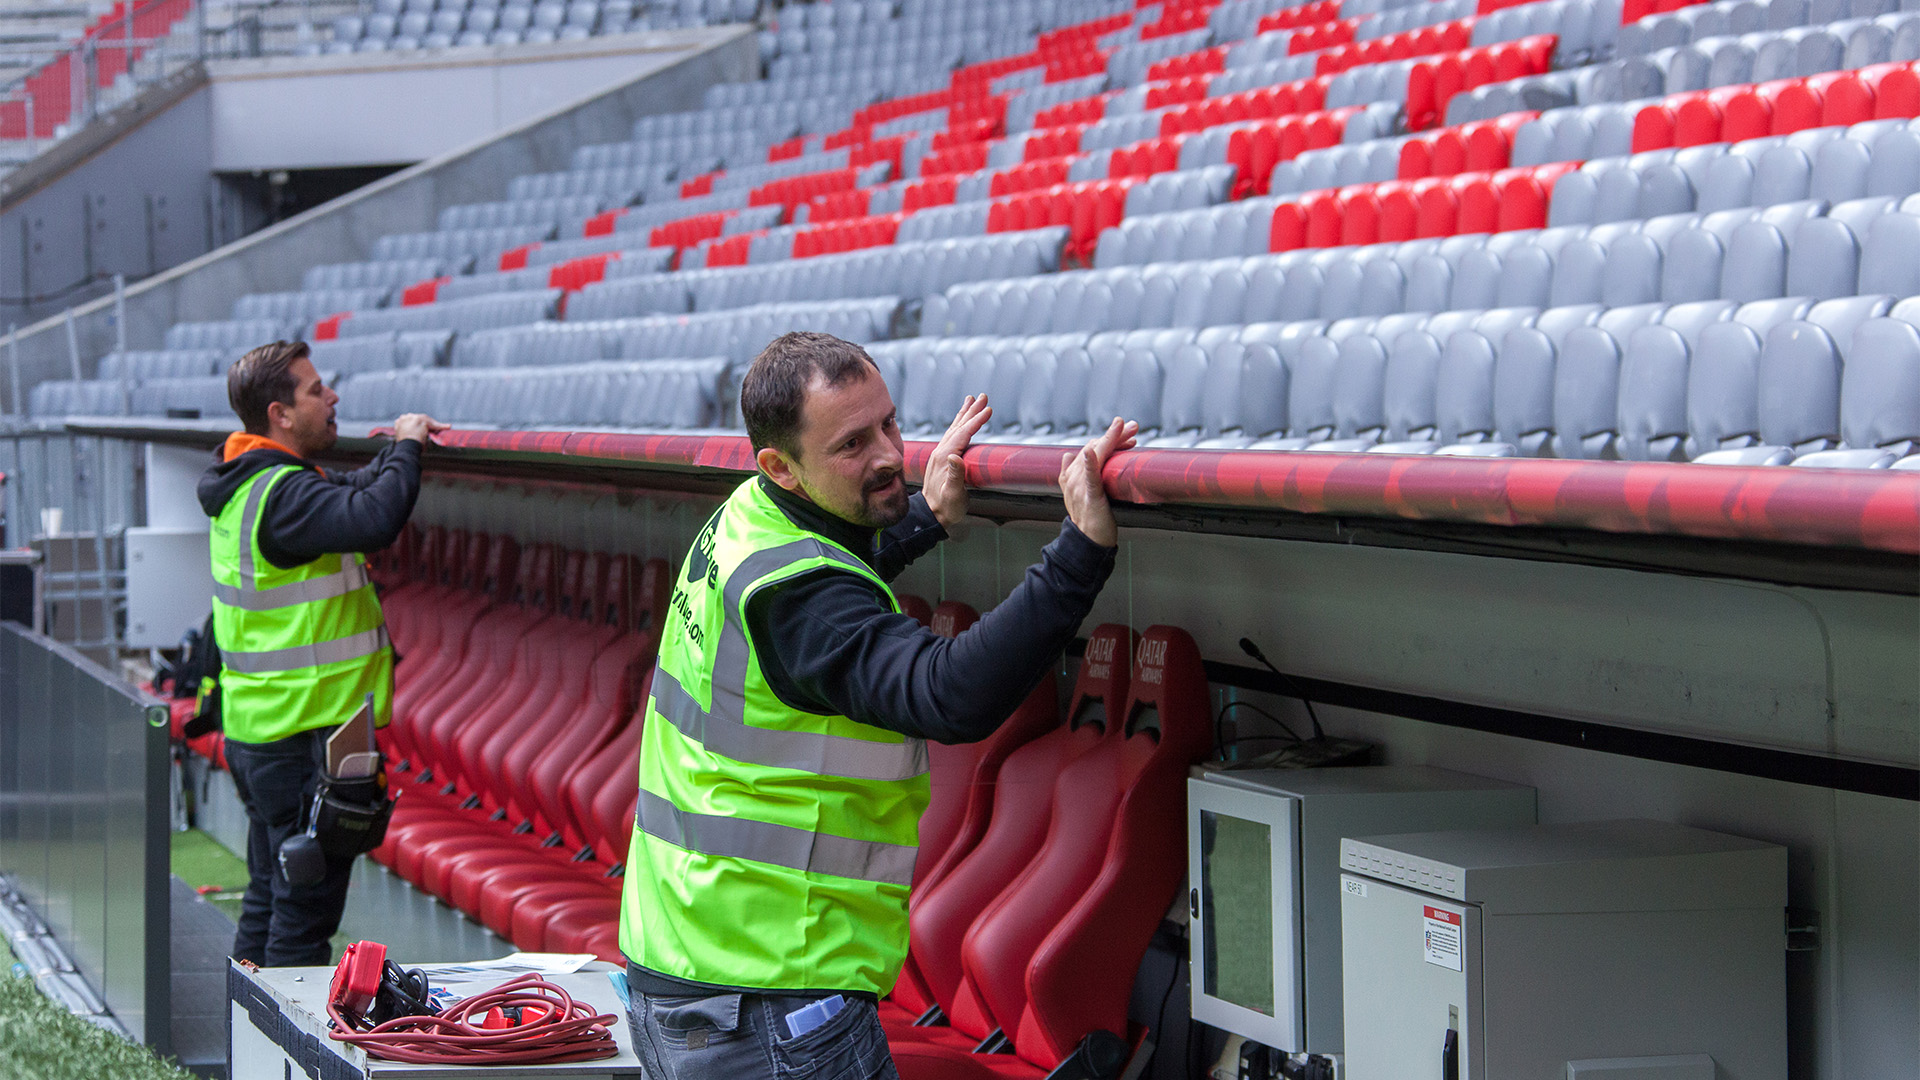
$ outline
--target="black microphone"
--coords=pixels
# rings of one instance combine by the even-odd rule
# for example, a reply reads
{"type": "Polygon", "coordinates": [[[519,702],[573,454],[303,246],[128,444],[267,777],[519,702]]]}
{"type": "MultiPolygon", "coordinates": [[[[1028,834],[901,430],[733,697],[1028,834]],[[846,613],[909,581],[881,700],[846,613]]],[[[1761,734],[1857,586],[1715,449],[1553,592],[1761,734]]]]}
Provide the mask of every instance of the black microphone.
{"type": "Polygon", "coordinates": [[[1238,643],[1243,652],[1270,671],[1286,685],[1294,690],[1307,710],[1313,726],[1315,740],[1323,740],[1325,736],[1312,703],[1292,678],[1279,671],[1265,656],[1256,644],[1249,637],[1241,637],[1238,643]]]}

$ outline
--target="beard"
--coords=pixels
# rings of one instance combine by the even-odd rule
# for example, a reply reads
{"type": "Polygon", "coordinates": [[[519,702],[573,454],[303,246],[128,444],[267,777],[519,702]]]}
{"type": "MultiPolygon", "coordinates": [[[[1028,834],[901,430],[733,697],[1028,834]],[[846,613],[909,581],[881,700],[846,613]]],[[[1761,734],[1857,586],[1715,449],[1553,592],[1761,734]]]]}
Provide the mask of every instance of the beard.
{"type": "Polygon", "coordinates": [[[867,487],[862,493],[860,524],[877,529],[889,528],[904,519],[908,512],[908,495],[903,477],[897,473],[867,487]]]}

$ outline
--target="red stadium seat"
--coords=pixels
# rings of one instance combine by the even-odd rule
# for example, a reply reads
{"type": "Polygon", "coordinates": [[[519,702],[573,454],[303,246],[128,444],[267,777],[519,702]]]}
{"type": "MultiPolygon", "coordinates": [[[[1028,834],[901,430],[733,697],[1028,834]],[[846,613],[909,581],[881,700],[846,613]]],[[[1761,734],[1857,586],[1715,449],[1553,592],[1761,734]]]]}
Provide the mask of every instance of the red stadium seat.
{"type": "Polygon", "coordinates": [[[1280,203],[1275,209],[1269,229],[1269,251],[1276,253],[1294,250],[1306,246],[1306,231],[1307,221],[1304,207],[1298,202],[1280,203]]]}
{"type": "MultiPolygon", "coordinates": [[[[971,852],[985,833],[991,819],[996,781],[1004,763],[1016,750],[1058,726],[1058,707],[1054,677],[1050,671],[1012,715],[986,741],[956,745],[928,744],[932,800],[920,823],[920,843],[913,881],[913,904],[929,894],[945,874],[971,852]]],[[[916,1017],[936,1001],[918,970],[916,950],[911,950],[891,998],[893,1005],[916,1017]]],[[[943,603],[933,616],[933,632],[948,637],[956,636],[978,619],[974,610],[964,604],[943,603]]]]}
{"type": "Polygon", "coordinates": [[[1716,100],[1716,95],[1705,92],[1692,92],[1680,96],[1677,106],[1672,106],[1671,137],[1672,145],[1678,147],[1697,146],[1721,141],[1724,117],[1722,100],[1716,100]]]}
{"type": "Polygon", "coordinates": [[[1875,108],[1874,115],[1876,119],[1911,118],[1920,117],[1920,73],[1911,65],[1895,65],[1894,69],[1881,74],[1875,84],[1875,108]]]}
{"type": "Polygon", "coordinates": [[[1674,144],[1677,119],[1675,108],[1663,102],[1642,108],[1635,117],[1630,147],[1632,152],[1639,153],[1651,150],[1671,148],[1674,144]]]}
{"type": "Polygon", "coordinates": [[[1459,205],[1456,234],[1490,233],[1499,230],[1500,197],[1491,178],[1475,175],[1456,177],[1459,205]]]}
{"type": "Polygon", "coordinates": [[[1577,163],[1555,163],[1551,165],[1530,168],[1505,170],[1495,175],[1493,182],[1499,203],[1497,231],[1546,228],[1553,182],[1566,173],[1577,167],[1577,163]]]}
{"type": "Polygon", "coordinates": [[[1450,176],[1466,170],[1467,146],[1463,132],[1457,128],[1448,128],[1435,132],[1431,137],[1431,168],[1428,176],[1450,176]]]}
{"type": "MultiPolygon", "coordinates": [[[[968,930],[982,910],[1023,873],[1045,841],[1057,783],[1064,767],[1103,741],[1115,729],[1107,722],[1124,706],[1131,672],[1123,660],[1136,638],[1128,628],[1103,624],[1091,634],[1068,709],[1066,726],[1055,726],[1009,753],[997,773],[989,811],[979,843],[943,871],[939,881],[913,899],[910,920],[915,966],[925,991],[951,1017],[966,974],[962,957],[968,930]]],[[[916,1028],[906,1038],[982,1038],[991,1031],[961,1018],[950,1027],[916,1028]]],[[[919,1011],[891,1003],[882,1010],[888,1029],[910,1028],[919,1011]]]]}
{"type": "Polygon", "coordinates": [[[1752,86],[1730,87],[1734,92],[1723,100],[1720,136],[1723,141],[1736,142],[1770,135],[1772,128],[1772,100],[1759,93],[1757,88],[1752,86]]]}
{"type": "Polygon", "coordinates": [[[1098,742],[1061,769],[1046,839],[1030,866],[975,919],[962,950],[966,976],[949,1018],[962,1037],[984,1025],[1011,1038],[1013,1055],[971,1053],[952,1036],[926,1036],[927,1028],[888,1028],[896,1064],[909,1080],[951,1077],[1044,1077],[1096,1031],[1126,1035],[1126,1004],[1147,943],[1175,897],[1184,869],[1184,787],[1187,770],[1212,751],[1210,698],[1199,652],[1184,630],[1156,626],[1139,640],[1127,707],[1098,742]]]}
{"type": "Polygon", "coordinates": [[[1399,180],[1411,180],[1434,175],[1434,149],[1430,138],[1417,136],[1409,138],[1402,146],[1396,175],[1399,180]]]}
{"type": "Polygon", "coordinates": [[[1377,186],[1380,196],[1379,241],[1384,242],[1399,242],[1413,239],[1417,236],[1419,209],[1412,182],[1395,181],[1377,186]]]}
{"type": "Polygon", "coordinates": [[[1341,230],[1338,243],[1344,245],[1361,245],[1374,243],[1378,241],[1381,208],[1379,199],[1371,184],[1343,189],[1337,201],[1341,230]]]}
{"type": "Polygon", "coordinates": [[[1459,197],[1446,178],[1430,178],[1413,182],[1413,192],[1417,203],[1416,238],[1436,238],[1455,235],[1459,216],[1459,197]]]}
{"type": "Polygon", "coordinates": [[[1773,113],[1773,134],[1784,135],[1820,126],[1824,105],[1824,96],[1819,86],[1813,84],[1811,79],[1790,80],[1775,95],[1773,113]]]}
{"type": "Polygon", "coordinates": [[[1845,126],[1873,119],[1874,94],[1856,71],[1839,71],[1810,76],[1805,83],[1821,97],[1822,111],[1817,126],[1845,126]]]}
{"type": "Polygon", "coordinates": [[[1342,228],[1341,214],[1338,190],[1330,189],[1309,193],[1301,197],[1301,205],[1305,211],[1307,223],[1304,246],[1316,248],[1339,245],[1342,228]]]}
{"type": "Polygon", "coordinates": [[[1464,126],[1466,149],[1463,171],[1491,171],[1505,168],[1509,166],[1513,137],[1521,123],[1539,115],[1522,113],[1464,126]]]}

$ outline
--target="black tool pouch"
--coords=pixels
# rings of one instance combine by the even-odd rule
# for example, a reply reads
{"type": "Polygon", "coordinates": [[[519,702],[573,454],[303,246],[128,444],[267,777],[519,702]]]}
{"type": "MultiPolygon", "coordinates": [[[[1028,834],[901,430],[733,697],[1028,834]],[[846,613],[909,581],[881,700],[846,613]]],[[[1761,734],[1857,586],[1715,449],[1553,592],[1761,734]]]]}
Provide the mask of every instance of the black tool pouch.
{"type": "Polygon", "coordinates": [[[347,858],[367,853],[380,846],[384,839],[394,803],[388,794],[383,770],[372,776],[343,780],[322,774],[316,793],[310,830],[328,856],[347,858]]]}

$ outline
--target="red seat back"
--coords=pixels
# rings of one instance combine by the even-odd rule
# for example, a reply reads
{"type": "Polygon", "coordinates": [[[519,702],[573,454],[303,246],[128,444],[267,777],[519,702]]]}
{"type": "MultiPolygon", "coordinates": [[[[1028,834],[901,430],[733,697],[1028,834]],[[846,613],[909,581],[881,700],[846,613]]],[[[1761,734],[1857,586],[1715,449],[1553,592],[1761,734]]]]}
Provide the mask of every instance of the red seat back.
{"type": "Polygon", "coordinates": [[[532,618],[513,647],[510,663],[499,673],[494,692],[479,704],[458,730],[449,749],[449,770],[445,779],[456,784],[459,794],[491,794],[483,790],[490,763],[495,769],[508,746],[540,712],[534,704],[551,695],[555,667],[550,643],[559,635],[555,626],[566,621],[552,617],[557,608],[559,553],[551,544],[536,545],[525,560],[518,605],[532,618]]]}
{"type": "Polygon", "coordinates": [[[897,594],[902,613],[912,618],[923,626],[929,626],[932,617],[933,608],[926,600],[916,595],[904,594],[897,594]]]}
{"type": "MultiPolygon", "coordinates": [[[[913,878],[914,888],[919,889],[931,884],[926,875],[945,852],[959,829],[969,790],[975,780],[976,767],[987,741],[950,745],[932,742],[927,745],[930,791],[929,805],[919,821],[919,843],[913,878]]],[[[950,601],[941,604],[932,611],[928,625],[937,636],[955,638],[978,621],[978,613],[968,605],[950,601]]]]}
{"type": "Polygon", "coordinates": [[[564,737],[551,740],[528,768],[526,810],[541,835],[557,835],[572,848],[586,847],[589,827],[582,821],[580,807],[591,804],[594,792],[574,790],[579,775],[645,699],[635,695],[635,689],[652,665],[657,650],[659,621],[664,617],[669,573],[663,560],[652,560],[635,572],[635,560],[622,555],[609,561],[600,594],[605,600],[601,608],[602,618],[620,631],[593,660],[585,680],[587,691],[566,726],[564,737]]]}
{"type": "MultiPolygon", "coordinates": [[[[981,840],[913,908],[910,925],[918,968],[955,1029],[980,1038],[999,1026],[982,981],[1000,979],[994,961],[1020,949],[1019,941],[988,953],[980,964],[968,959],[982,913],[1024,879],[1048,843],[1058,809],[1056,795],[1078,762],[1104,744],[1120,740],[1118,718],[1126,700],[1130,671],[1127,660],[1135,637],[1130,629],[1108,623],[1090,634],[1067,713],[1068,722],[1011,752],[997,773],[990,817],[981,840]]],[[[1030,947],[1010,970],[1015,983],[1024,967],[1030,947]]],[[[1009,1022],[1019,1019],[1018,1009],[1009,1012],[1009,1022]]]]}
{"type": "MultiPolygon", "coordinates": [[[[1177,628],[1156,625],[1140,638],[1117,770],[1111,779],[1122,792],[1096,876],[1090,886],[1073,894],[1074,903],[1037,948],[1025,973],[1025,1007],[1013,1039],[1018,1055],[1049,1070],[1070,1055],[1085,1036],[1098,1029],[1125,1036],[1127,1003],[1138,967],[1152,935],[1176,899],[1185,871],[1185,779],[1189,768],[1210,756],[1213,746],[1211,701],[1201,656],[1191,636],[1177,628]]],[[[1025,895],[1003,899],[1009,910],[1021,909],[1045,883],[1035,874],[1025,895]]]]}
{"type": "Polygon", "coordinates": [[[568,778],[567,797],[580,832],[578,838],[583,849],[590,848],[602,863],[611,866],[624,860],[631,835],[633,809],[637,800],[638,757],[644,726],[644,694],[650,689],[652,670],[650,666],[639,678],[637,684],[622,684],[614,701],[599,700],[600,705],[626,718],[598,754],[568,778]]]}

